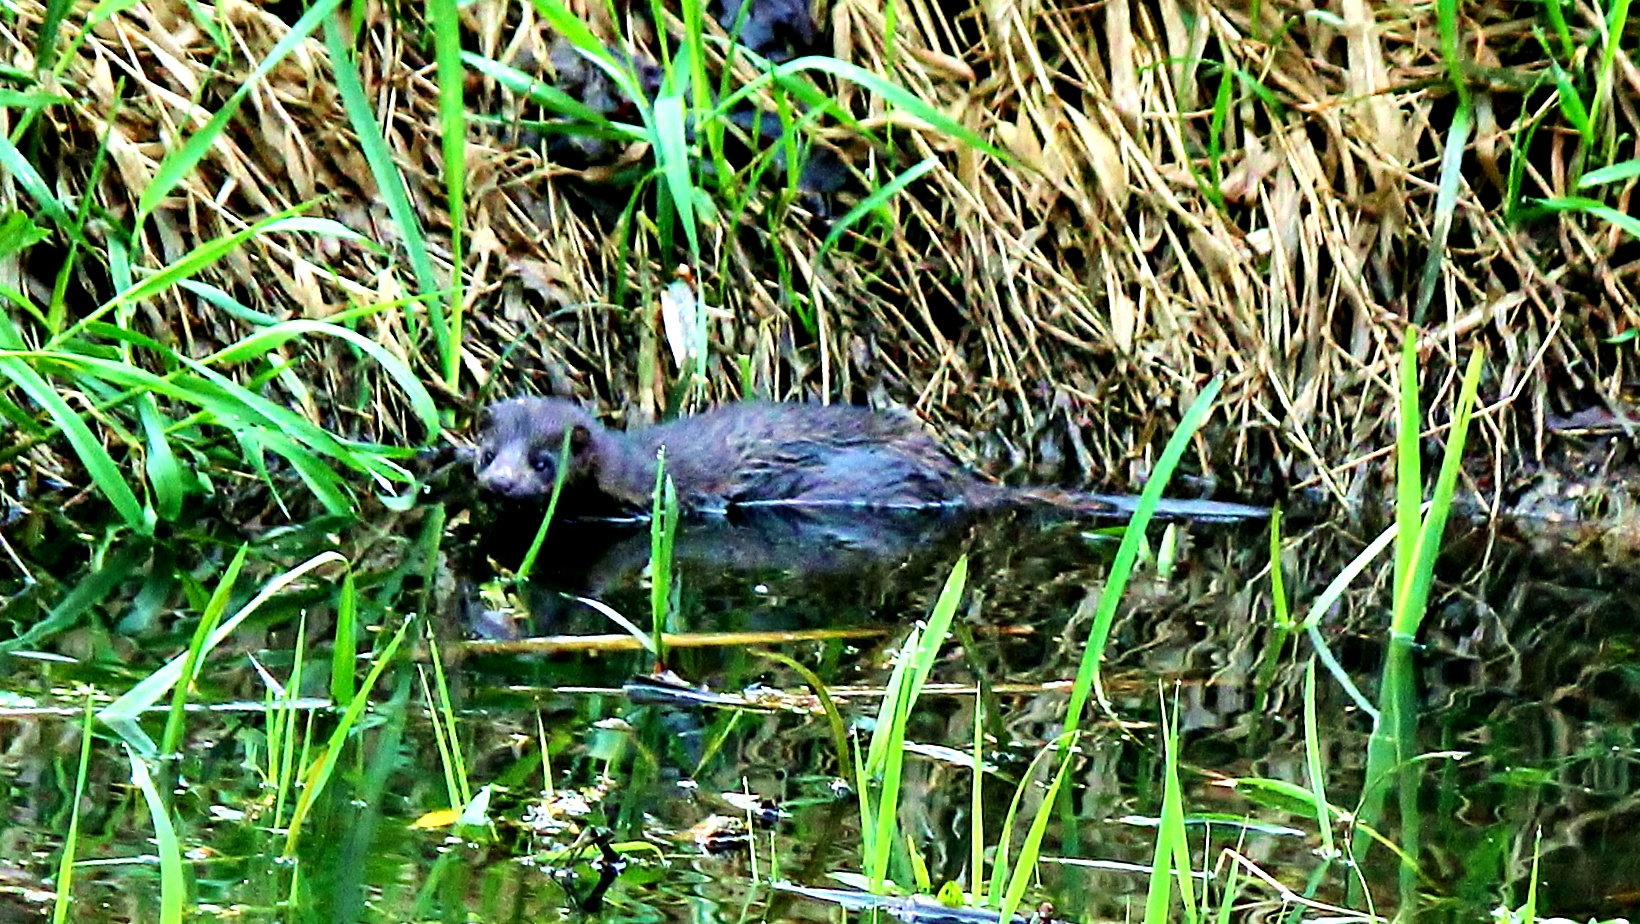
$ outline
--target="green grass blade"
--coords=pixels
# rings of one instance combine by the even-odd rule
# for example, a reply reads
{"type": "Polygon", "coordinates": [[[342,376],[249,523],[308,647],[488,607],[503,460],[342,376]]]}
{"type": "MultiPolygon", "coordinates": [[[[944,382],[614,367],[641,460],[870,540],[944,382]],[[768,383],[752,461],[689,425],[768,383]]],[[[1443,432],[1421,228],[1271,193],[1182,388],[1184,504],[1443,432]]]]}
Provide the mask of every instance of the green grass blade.
{"type": "Polygon", "coordinates": [[[1281,631],[1289,631],[1295,627],[1291,617],[1284,580],[1281,551],[1281,509],[1277,507],[1271,511],[1269,531],[1272,613],[1274,626],[1281,631]]]}
{"type": "MultiPolygon", "coordinates": [[[[440,337],[444,332],[443,309],[437,299],[441,290],[427,250],[425,235],[418,211],[411,205],[404,178],[376,120],[373,108],[365,92],[339,19],[333,16],[325,20],[325,44],[330,57],[338,93],[382,199],[400,232],[419,292],[431,312],[433,329],[440,337]]],[[[405,311],[405,317],[411,341],[420,339],[414,311],[405,311]]]]}
{"type": "Polygon", "coordinates": [[[146,756],[154,756],[158,749],[137,724],[138,717],[182,679],[185,666],[191,661],[198,662],[237,629],[239,625],[279,592],[311,571],[326,564],[339,563],[346,564],[346,559],[338,553],[332,551],[322,553],[277,576],[266,584],[261,591],[232,616],[218,626],[198,649],[174,657],[99,712],[97,718],[146,756]]]}
{"type": "Polygon", "coordinates": [[[446,384],[454,388],[459,381],[464,299],[463,286],[467,128],[463,96],[465,73],[462,65],[457,0],[429,0],[427,16],[433,29],[438,89],[438,106],[450,231],[451,269],[449,304],[445,327],[439,340],[439,352],[446,384]]]}
{"type": "Polygon", "coordinates": [[[1215,207],[1222,210],[1226,207],[1222,186],[1223,177],[1222,156],[1225,139],[1224,134],[1234,100],[1232,92],[1233,80],[1230,69],[1222,65],[1218,69],[1218,84],[1210,119],[1207,142],[1209,165],[1209,181],[1204,191],[1215,207]]]}
{"type": "Polygon", "coordinates": [[[1316,819],[1321,839],[1323,857],[1335,856],[1332,826],[1333,822],[1326,798],[1323,759],[1323,744],[1320,739],[1319,724],[1316,703],[1316,676],[1315,661],[1313,657],[1306,666],[1304,694],[1304,733],[1307,774],[1316,809],[1316,819]]]}
{"type": "MultiPolygon", "coordinates": [[[[1008,163],[1015,163],[1011,155],[945,114],[942,110],[881,76],[851,63],[824,56],[799,57],[774,68],[768,76],[810,108],[836,107],[835,100],[806,81],[794,78],[806,71],[818,71],[860,86],[880,96],[893,107],[904,110],[937,131],[964,145],[1008,163]]],[[[719,110],[727,111],[761,87],[760,81],[753,81],[719,103],[719,110]]]]}
{"type": "Polygon", "coordinates": [[[119,466],[86,424],[68,405],[51,384],[17,355],[0,356],[0,374],[10,379],[36,403],[45,409],[69,443],[94,484],[109,501],[128,528],[140,535],[151,535],[153,525],[119,466]]]}
{"type": "Polygon", "coordinates": [[[359,694],[346,709],[318,759],[312,764],[304,778],[305,783],[292,814],[287,833],[283,855],[287,859],[294,857],[304,821],[333,775],[348,736],[353,733],[369,701],[369,696],[386,667],[391,663],[412,621],[405,620],[375,660],[362,685],[359,694]]]}
{"type": "Polygon", "coordinates": [[[72,222],[66,206],[52,193],[49,185],[23,154],[4,134],[0,132],[0,169],[7,173],[39,206],[42,212],[59,228],[67,228],[72,222]]]}
{"type": "Polygon", "coordinates": [[[74,6],[73,0],[49,0],[45,7],[45,11],[34,46],[36,68],[40,71],[49,71],[55,63],[59,48],[61,26],[74,6]]]}
{"type": "Polygon", "coordinates": [[[976,688],[971,747],[973,770],[969,811],[970,815],[969,903],[977,905],[988,890],[985,862],[984,794],[985,698],[982,690],[976,688]]]}
{"type": "Polygon", "coordinates": [[[1433,573],[1461,468],[1462,457],[1477,395],[1480,376],[1484,366],[1485,352],[1477,346],[1473,351],[1463,380],[1457,408],[1453,418],[1428,514],[1418,535],[1410,580],[1395,609],[1394,633],[1409,638],[1415,636],[1427,607],[1427,601],[1433,581],[1433,573]]]}
{"type": "Polygon", "coordinates": [[[1579,94],[1571,75],[1552,61],[1550,67],[1550,74],[1555,83],[1559,108],[1564,118],[1575,129],[1586,144],[1592,144],[1595,128],[1590,111],[1579,94]]]}
{"type": "Polygon", "coordinates": [[[343,708],[351,705],[356,693],[354,681],[354,667],[357,655],[358,609],[356,579],[350,570],[344,574],[339,591],[337,605],[337,615],[331,663],[330,694],[334,703],[343,708]]]}
{"type": "Polygon", "coordinates": [[[1584,174],[1578,181],[1578,189],[1584,189],[1605,184],[1626,182],[1640,177],[1640,157],[1610,165],[1584,174]]]}
{"type": "Polygon", "coordinates": [[[1521,223],[1527,216],[1523,204],[1523,190],[1528,162],[1527,152],[1531,150],[1537,131],[1544,122],[1541,116],[1525,119],[1523,125],[1518,131],[1513,153],[1510,159],[1505,191],[1504,212],[1505,221],[1512,226],[1521,223]]]}
{"type": "Polygon", "coordinates": [[[55,896],[52,918],[53,924],[66,924],[73,890],[75,859],[79,843],[80,812],[83,807],[93,739],[93,697],[88,692],[80,728],[81,738],[74,793],[68,828],[58,862],[55,883],[55,896]]]}
{"type": "Polygon", "coordinates": [[[467,68],[494,81],[506,90],[554,112],[586,124],[574,126],[575,133],[640,140],[644,136],[641,130],[633,134],[631,127],[611,121],[606,115],[578,100],[556,87],[520,70],[471,52],[462,52],[462,62],[467,68]]]}
{"type": "Polygon", "coordinates": [[[282,319],[276,316],[255,310],[243,304],[218,287],[197,280],[185,279],[178,282],[178,286],[197,297],[210,306],[228,315],[253,327],[265,327],[280,323],[282,319]]]}
{"type": "Polygon", "coordinates": [[[914,629],[902,647],[904,656],[899,659],[886,689],[886,694],[868,754],[866,771],[874,777],[882,773],[893,751],[888,745],[889,726],[882,721],[882,717],[900,712],[899,698],[909,698],[904,711],[908,712],[911,704],[920,694],[940,650],[943,646],[965,589],[968,566],[967,555],[962,555],[955,563],[932,610],[927,623],[914,629]]]}
{"type": "Polygon", "coordinates": [[[180,515],[185,497],[191,493],[197,482],[189,478],[178,462],[165,431],[165,424],[151,393],[145,393],[137,397],[139,418],[144,428],[147,449],[144,461],[145,474],[154,493],[154,506],[160,519],[169,522],[175,521],[180,515]]]}
{"type": "Polygon", "coordinates": [[[941,649],[947,640],[951,626],[965,590],[968,573],[968,559],[965,553],[955,563],[932,610],[912,663],[913,667],[909,685],[910,705],[919,697],[941,649]]]}
{"type": "Polygon", "coordinates": [[[1105,586],[1100,597],[1067,708],[1066,731],[1079,729],[1087,701],[1091,693],[1097,692],[1101,705],[1105,702],[1099,670],[1119,602],[1145,539],[1145,531],[1166,486],[1191,440],[1207,419],[1224,382],[1222,374],[1212,379],[1187,410],[1158,460],[1124,533],[1105,586]]]}
{"type": "MultiPolygon", "coordinates": [[[[1617,56],[1625,36],[1630,0],[1611,0],[1610,8],[1606,12],[1602,41],[1602,51],[1599,68],[1595,77],[1596,90],[1591,111],[1591,121],[1597,124],[1601,107],[1611,100],[1614,89],[1614,70],[1617,56]]],[[[1616,139],[1609,135],[1605,149],[1602,153],[1602,158],[1609,161],[1616,139]]]]}
{"type": "Polygon", "coordinates": [[[21,358],[73,373],[93,376],[129,389],[153,391],[200,407],[234,429],[235,436],[243,440],[251,436],[275,449],[298,465],[307,465],[304,475],[318,474],[342,491],[342,481],[296,457],[298,452],[315,452],[385,482],[412,484],[414,478],[390,457],[401,450],[343,442],[299,414],[244,387],[186,356],[172,352],[166,354],[197,373],[194,377],[179,373],[163,376],[117,361],[75,353],[18,353],[8,356],[0,351],[0,371],[8,358],[21,358]]]}
{"type": "Polygon", "coordinates": [[[302,839],[302,825],[336,770],[336,765],[341,759],[341,752],[359,723],[359,719],[371,700],[371,692],[399,649],[412,620],[405,620],[376,658],[359,689],[359,695],[354,697],[320,752],[320,757],[308,767],[307,775],[303,775],[302,795],[298,796],[294,811],[290,812],[290,826],[285,835],[284,857],[288,860],[296,855],[298,842],[302,839]]]}
{"type": "Polygon", "coordinates": [[[918,626],[913,628],[901,647],[879,708],[864,764],[858,775],[856,785],[862,820],[868,825],[862,828],[862,864],[869,892],[881,892],[896,839],[897,826],[897,802],[904,756],[905,702],[911,668],[911,654],[919,645],[923,628],[918,626]]]}
{"type": "Polygon", "coordinates": [[[609,605],[594,598],[586,597],[572,598],[601,614],[630,635],[652,654],[659,657],[659,640],[609,605]]]}
{"type": "Polygon", "coordinates": [[[447,746],[441,746],[441,751],[448,750],[449,762],[446,772],[454,778],[455,786],[453,806],[468,806],[474,798],[459,737],[454,705],[439,648],[432,636],[432,626],[428,623],[428,637],[433,643],[430,648],[434,674],[437,712],[442,718],[442,724],[448,737],[447,746]]]}
{"type": "Polygon", "coordinates": [[[1362,711],[1376,722],[1378,715],[1377,709],[1359,689],[1343,666],[1331,652],[1319,628],[1321,622],[1351,583],[1399,537],[1400,525],[1392,525],[1381,533],[1374,541],[1339,572],[1312,604],[1301,627],[1309,638],[1317,656],[1328,671],[1362,711]]]}
{"type": "MultiPolygon", "coordinates": [[[[1021,843],[1020,852],[1014,863],[1008,886],[999,909],[999,921],[1011,921],[1027,889],[1037,878],[1041,846],[1072,763],[1068,750],[1076,740],[1074,732],[1060,735],[1050,750],[1058,750],[1065,753],[1051,785],[1044,795],[1025,838],[1021,843]]],[[[976,780],[980,772],[980,765],[976,763],[976,780]]]]}
{"type": "Polygon", "coordinates": [[[1404,333],[1399,378],[1399,392],[1396,455],[1396,552],[1393,583],[1394,595],[1397,600],[1402,594],[1411,571],[1415,547],[1414,541],[1419,528],[1422,491],[1420,436],[1422,416],[1419,407],[1419,388],[1416,346],[1418,333],[1410,326],[1404,333]]]}
{"type": "Polygon", "coordinates": [[[520,586],[528,581],[545,540],[548,530],[554,519],[568,469],[571,431],[565,430],[557,459],[554,483],[543,518],[517,572],[517,581],[520,586]]]}
{"type": "MultiPolygon", "coordinates": [[[[1466,95],[1460,102],[1447,129],[1428,252],[1414,303],[1413,317],[1416,323],[1423,323],[1436,291],[1446,257],[1446,245],[1457,203],[1458,194],[1463,181],[1463,162],[1473,123],[1473,111],[1466,95]]],[[[1441,0],[1442,4],[1452,3],[1456,0],[1441,0]]]]}
{"type": "MultiPolygon", "coordinates": [[[[1040,749],[1020,778],[1000,827],[1001,832],[995,850],[987,902],[992,906],[999,906],[1003,899],[1004,886],[1013,882],[1010,857],[1013,830],[1025,795],[1030,791],[1044,761],[1050,760],[1056,753],[1062,755],[1062,763],[1068,762],[1071,756],[1067,746],[1058,750],[1046,747],[1040,749]]],[[[1065,732],[1058,740],[1074,743],[1074,735],[1065,732]]]]}
{"type": "Polygon", "coordinates": [[[1466,62],[1460,42],[1459,29],[1459,0],[1437,0],[1436,5],[1440,55],[1447,68],[1448,78],[1457,97],[1459,111],[1467,111],[1470,107],[1470,92],[1465,74],[1466,62]]]}
{"type": "Polygon", "coordinates": [[[1575,45],[1565,16],[1563,0],[1545,0],[1544,5],[1545,13],[1560,44],[1560,51],[1563,61],[1569,64],[1573,61],[1575,54],[1575,45]]]}
{"type": "Polygon", "coordinates": [[[875,838],[876,822],[876,812],[868,785],[870,777],[866,767],[866,759],[859,746],[858,737],[853,739],[852,757],[852,766],[859,817],[859,828],[861,840],[861,870],[869,870],[876,848],[875,838]]]}
{"type": "Polygon", "coordinates": [[[142,757],[128,745],[126,749],[131,768],[131,781],[142,794],[154,826],[156,851],[159,859],[161,892],[158,924],[182,924],[187,891],[179,840],[165,801],[159,792],[142,757]]]}
{"type": "Polygon", "coordinates": [[[654,639],[657,658],[665,662],[665,634],[673,611],[672,602],[678,578],[674,570],[674,548],[679,516],[679,502],[674,482],[666,471],[664,450],[657,454],[657,482],[654,489],[650,526],[651,540],[651,629],[654,639]]]}
{"type": "Polygon", "coordinates": [[[184,712],[190,690],[205,655],[207,641],[220,623],[249,551],[249,545],[241,545],[234,558],[225,570],[196,627],[190,644],[185,654],[179,682],[173,687],[173,698],[160,748],[163,755],[175,754],[182,740],[184,712]]]}
{"type": "Polygon", "coordinates": [[[309,232],[367,244],[371,242],[352,230],[332,220],[303,218],[297,214],[307,205],[299,205],[258,222],[231,235],[204,242],[177,260],[123,290],[47,342],[46,349],[52,349],[80,335],[87,325],[124,306],[141,302],[194,275],[214,264],[245,242],[260,235],[282,232],[309,232]]]}
{"type": "Polygon", "coordinates": [[[912,183],[941,165],[936,158],[929,158],[907,169],[882,186],[872,192],[836,221],[816,254],[815,263],[819,265],[849,230],[867,216],[885,206],[887,202],[912,183]]]}
{"type": "Polygon", "coordinates": [[[1392,526],[1387,528],[1341,570],[1313,602],[1300,626],[1305,629],[1315,628],[1338,601],[1354,580],[1397,539],[1398,527],[1392,526]]]}
{"type": "Polygon", "coordinates": [[[139,0],[101,0],[90,10],[82,27],[71,35],[66,49],[55,57],[54,71],[60,77],[67,65],[75,59],[81,44],[89,36],[98,25],[135,6],[139,0]]]}
{"type": "Polygon", "coordinates": [[[396,355],[381,344],[349,328],[325,321],[296,319],[282,322],[255,332],[223,349],[200,360],[203,365],[235,364],[249,360],[266,358],[290,340],[307,335],[321,335],[344,340],[376,361],[407,398],[420,423],[426,428],[424,436],[429,442],[437,437],[439,430],[438,411],[433,399],[416,374],[396,355]]]}
{"type": "MultiPolygon", "coordinates": [[[[0,222],[0,256],[9,257],[18,254],[51,237],[51,231],[35,223],[31,217],[20,211],[11,211],[0,222]]],[[[25,302],[30,310],[30,314],[38,318],[38,308],[25,302]]]]}
{"type": "Polygon", "coordinates": [[[1161,733],[1164,745],[1163,798],[1145,907],[1144,924],[1165,924],[1171,920],[1172,886],[1175,881],[1179,884],[1186,921],[1196,921],[1196,909],[1191,886],[1188,844],[1184,822],[1182,789],[1178,777],[1178,736],[1175,710],[1171,717],[1163,701],[1161,733]]]}
{"type": "Polygon", "coordinates": [[[1519,911],[1519,920],[1524,924],[1535,924],[1537,917],[1537,887],[1539,879],[1539,868],[1541,856],[1542,831],[1540,826],[1535,832],[1531,866],[1527,889],[1526,901],[1519,911]]]}
{"type": "MultiPolygon", "coordinates": [[[[876,808],[875,827],[871,840],[872,849],[866,859],[866,870],[870,892],[881,893],[887,878],[888,866],[896,844],[900,841],[898,819],[898,799],[903,780],[905,734],[910,711],[908,689],[909,670],[896,670],[893,678],[895,695],[884,703],[885,709],[878,714],[879,731],[883,731],[881,754],[881,789],[876,808]]],[[[909,643],[901,652],[908,656],[914,646],[909,643]]],[[[919,639],[922,633],[914,632],[911,639],[919,639]]],[[[878,739],[874,734],[873,745],[877,745],[878,739]]]]}
{"type": "Polygon", "coordinates": [[[699,263],[700,246],[696,215],[696,203],[699,193],[693,182],[688,146],[687,130],[684,101],[681,95],[660,96],[654,103],[655,155],[689,247],[692,258],[699,263]]]}
{"type": "Polygon", "coordinates": [[[885,692],[865,763],[857,783],[863,818],[871,820],[871,827],[863,829],[865,841],[864,866],[871,891],[880,891],[886,879],[888,864],[899,838],[897,803],[903,779],[906,731],[909,716],[943,645],[965,589],[968,559],[964,554],[952,568],[926,625],[915,627],[906,637],[885,692]],[[882,781],[876,806],[869,804],[874,779],[882,781]]]}
{"type": "Polygon", "coordinates": [[[816,697],[828,722],[839,770],[849,767],[851,763],[848,734],[842,714],[825,683],[814,670],[802,662],[780,652],[761,650],[753,650],[754,654],[761,658],[771,660],[784,666],[800,676],[816,697]]]}
{"type": "Polygon", "coordinates": [[[1632,236],[1640,237],[1640,218],[1618,210],[1592,199],[1582,197],[1569,196],[1535,201],[1533,212],[1539,211],[1556,212],[1573,211],[1582,212],[1607,221],[1619,227],[1632,236]]]}
{"type": "MultiPolygon", "coordinates": [[[[446,806],[453,809],[467,805],[462,795],[462,786],[457,777],[458,764],[454,756],[454,732],[453,716],[441,709],[428,685],[425,670],[418,669],[418,676],[441,771],[444,777],[446,806]]],[[[436,645],[429,626],[427,634],[429,643],[436,645]]]]}
{"type": "Polygon", "coordinates": [[[300,44],[304,43],[320,22],[338,7],[341,0],[316,0],[258,64],[206,125],[194,134],[181,146],[170,149],[158,167],[153,181],[143,191],[139,200],[135,224],[139,231],[143,222],[171,193],[184,177],[196,167],[210,148],[223,134],[246,98],[258,82],[300,44]]]}
{"type": "Polygon", "coordinates": [[[902,656],[895,659],[893,669],[884,689],[884,700],[880,703],[878,714],[866,755],[866,771],[869,777],[876,778],[882,775],[890,755],[888,743],[892,726],[891,720],[898,710],[897,700],[901,697],[908,684],[906,675],[911,669],[911,653],[919,647],[924,627],[919,625],[912,628],[900,650],[902,656]]]}
{"type": "Polygon", "coordinates": [[[0,654],[28,650],[52,635],[78,624],[82,616],[108,599],[111,594],[134,573],[138,565],[147,561],[149,554],[147,543],[139,540],[127,542],[105,555],[101,567],[88,576],[81,579],[48,613],[15,638],[0,641],[0,654]]]}

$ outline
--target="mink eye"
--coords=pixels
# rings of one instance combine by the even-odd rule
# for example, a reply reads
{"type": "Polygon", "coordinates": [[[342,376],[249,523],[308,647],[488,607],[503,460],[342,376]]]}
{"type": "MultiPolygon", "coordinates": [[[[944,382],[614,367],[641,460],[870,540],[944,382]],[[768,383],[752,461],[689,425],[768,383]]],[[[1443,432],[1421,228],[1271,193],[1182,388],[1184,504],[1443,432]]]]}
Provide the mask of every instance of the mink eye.
{"type": "Polygon", "coordinates": [[[476,465],[480,468],[487,467],[490,462],[493,458],[493,451],[488,447],[484,446],[480,446],[475,453],[475,459],[476,465]]]}
{"type": "Polygon", "coordinates": [[[555,455],[543,449],[538,449],[531,454],[530,462],[531,466],[536,472],[544,474],[550,472],[556,460],[555,455]]]}

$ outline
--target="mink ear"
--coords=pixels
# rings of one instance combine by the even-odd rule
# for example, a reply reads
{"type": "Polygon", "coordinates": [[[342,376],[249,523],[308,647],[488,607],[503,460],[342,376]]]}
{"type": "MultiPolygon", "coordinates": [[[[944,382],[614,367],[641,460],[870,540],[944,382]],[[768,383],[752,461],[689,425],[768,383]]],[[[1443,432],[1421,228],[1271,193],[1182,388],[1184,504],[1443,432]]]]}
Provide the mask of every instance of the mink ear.
{"type": "Polygon", "coordinates": [[[518,399],[507,399],[488,403],[481,408],[478,418],[480,432],[493,433],[504,430],[514,433],[518,430],[520,419],[527,416],[518,399]]]}
{"type": "Polygon", "coordinates": [[[589,447],[591,440],[590,430],[584,425],[577,424],[571,429],[570,440],[570,447],[572,455],[579,456],[589,447]]]}

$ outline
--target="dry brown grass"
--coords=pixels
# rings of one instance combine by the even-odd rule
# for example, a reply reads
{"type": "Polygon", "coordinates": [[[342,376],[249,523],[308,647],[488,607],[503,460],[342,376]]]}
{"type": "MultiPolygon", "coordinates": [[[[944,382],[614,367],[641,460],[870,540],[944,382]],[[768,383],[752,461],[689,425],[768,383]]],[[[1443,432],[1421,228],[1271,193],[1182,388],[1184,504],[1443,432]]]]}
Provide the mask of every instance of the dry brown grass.
{"type": "MultiPolygon", "coordinates": [[[[886,48],[883,5],[837,0],[821,10],[838,56],[890,77],[1015,155],[1017,166],[983,156],[897,118],[861,89],[841,90],[853,113],[899,147],[871,155],[898,169],[932,154],[944,165],[895,201],[894,233],[854,235],[820,263],[812,262],[825,228],[792,219],[770,232],[754,213],[705,228],[704,300],[725,310],[713,327],[712,399],[734,396],[743,355],[762,394],[908,404],[992,469],[1125,486],[1141,479],[1173,424],[1210,375],[1229,375],[1222,411],[1201,446],[1205,471],[1235,491],[1282,478],[1351,499],[1377,490],[1393,420],[1392,370],[1432,235],[1442,147],[1455,104],[1432,7],[1346,2],[1324,11],[1287,0],[1241,5],[1039,2],[964,6],[915,0],[899,8],[893,49],[886,48]],[[1258,80],[1283,103],[1274,109],[1235,80],[1222,134],[1222,206],[1202,189],[1221,64],[1258,80]],[[783,291],[770,252],[787,255],[795,291],[783,291]],[[794,321],[794,304],[817,313],[817,340],[794,321]]],[[[1422,335],[1427,400],[1443,421],[1459,355],[1483,344],[1491,359],[1481,437],[1505,477],[1543,450],[1547,417],[1603,404],[1627,407],[1634,379],[1633,346],[1603,342],[1638,323],[1633,241],[1593,218],[1560,215],[1523,232],[1504,225],[1499,202],[1527,118],[1544,113],[1525,177],[1526,196],[1565,194],[1577,146],[1543,91],[1527,93],[1546,65],[1530,32],[1535,5],[1466,6],[1458,44],[1486,72],[1471,82],[1477,114],[1434,297],[1422,335]]],[[[562,170],[474,125],[467,152],[469,252],[463,266],[471,318],[460,393],[565,390],[643,415],[656,396],[638,392],[642,361],[670,370],[654,307],[677,259],[642,232],[625,258],[633,289],[614,305],[618,242],[565,190],[562,170]]],[[[273,316],[326,317],[351,304],[407,297],[413,288],[398,239],[341,109],[322,43],[313,39],[273,71],[227,133],[134,242],[132,260],[150,267],[300,201],[387,244],[384,253],[332,242],[276,242],[233,254],[207,278],[273,316]]],[[[90,228],[98,240],[129,217],[168,145],[199,127],[288,27],[269,9],[235,0],[217,6],[232,49],[215,49],[180,1],[149,0],[96,29],[55,88],[74,101],[49,112],[43,134],[49,184],[67,195],[93,194],[109,219],[90,228]],[[97,190],[84,189],[99,139],[106,134],[111,167],[97,190]]],[[[364,84],[433,240],[448,239],[430,46],[411,8],[368,4],[356,46],[364,84]]],[[[279,397],[346,432],[413,434],[402,408],[378,405],[371,371],[338,350],[295,365],[307,395],[273,382],[279,397]]],[[[464,10],[467,47],[499,60],[544,59],[551,37],[526,4],[481,0],[464,10]]],[[[238,325],[176,289],[142,309],[144,330],[199,352],[228,339],[238,325]]],[[[1637,71],[1622,59],[1604,131],[1633,157],[1637,71]]],[[[372,332],[437,378],[427,345],[411,343],[397,310],[375,315],[372,332]]],[[[12,65],[28,67],[42,10],[29,3],[3,34],[12,65]]],[[[76,286],[101,298],[110,290],[106,253],[82,253],[76,286]]],[[[511,114],[518,102],[477,77],[466,87],[470,110],[511,114]]],[[[56,270],[37,259],[11,270],[36,295],[56,270]]],[[[1574,7],[1572,28],[1590,30],[1595,10],[1574,7]]],[[[1628,211],[1630,188],[1607,200],[1628,211]]]]}

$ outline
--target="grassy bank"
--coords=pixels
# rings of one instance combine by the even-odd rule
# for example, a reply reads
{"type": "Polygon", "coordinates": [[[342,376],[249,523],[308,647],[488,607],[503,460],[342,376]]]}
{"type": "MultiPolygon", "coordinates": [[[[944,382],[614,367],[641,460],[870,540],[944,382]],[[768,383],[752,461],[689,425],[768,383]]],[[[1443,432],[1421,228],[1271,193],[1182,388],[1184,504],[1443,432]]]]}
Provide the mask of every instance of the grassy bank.
{"type": "MultiPolygon", "coordinates": [[[[747,394],[907,403],[987,466],[1123,487],[1142,481],[1161,440],[1212,373],[1227,373],[1225,420],[1205,443],[1207,473],[1237,492],[1283,480],[1341,500],[1378,488],[1370,461],[1391,444],[1389,378],[1406,323],[1417,323],[1430,400],[1449,401],[1467,344],[1489,349],[1482,447],[1514,466],[1537,452],[1547,419],[1622,399],[1632,360],[1629,190],[1634,178],[1626,7],[1492,6],[1310,12],[1278,2],[1231,8],[1048,5],[996,18],[982,8],[821,9],[829,55],[761,67],[691,8],[661,18],[673,32],[664,85],[639,113],[612,118],[544,85],[555,35],[566,34],[609,67],[625,60],[602,45],[642,27],[547,3],[470,5],[432,29],[413,12],[321,3],[293,21],[254,5],[98,7],[24,4],[6,31],[15,71],[5,158],[15,199],[6,238],[11,355],[68,391],[90,388],[54,351],[110,356],[161,376],[195,360],[322,430],[376,444],[434,442],[433,399],[459,427],[480,395],[566,390],[643,420],[678,404],[747,394]],[[854,175],[826,219],[775,162],[801,141],[830,144],[854,175]],[[750,163],[727,160],[730,109],[749,99],[776,118],[780,136],[750,163]],[[609,161],[571,168],[542,155],[544,137],[600,138],[609,161]],[[675,266],[692,264],[693,298],[666,298],[675,266]]],[[[231,421],[229,410],[130,376],[87,394],[95,437],[163,470],[165,450],[137,434],[231,421]],[[110,403],[120,388],[152,391],[153,401],[110,403]]],[[[24,433],[81,451],[89,437],[17,396],[42,391],[14,370],[6,414],[24,433]]],[[[343,455],[313,434],[298,450],[393,481],[392,471],[343,455]]],[[[288,430],[295,421],[237,413],[288,430]]]]}

